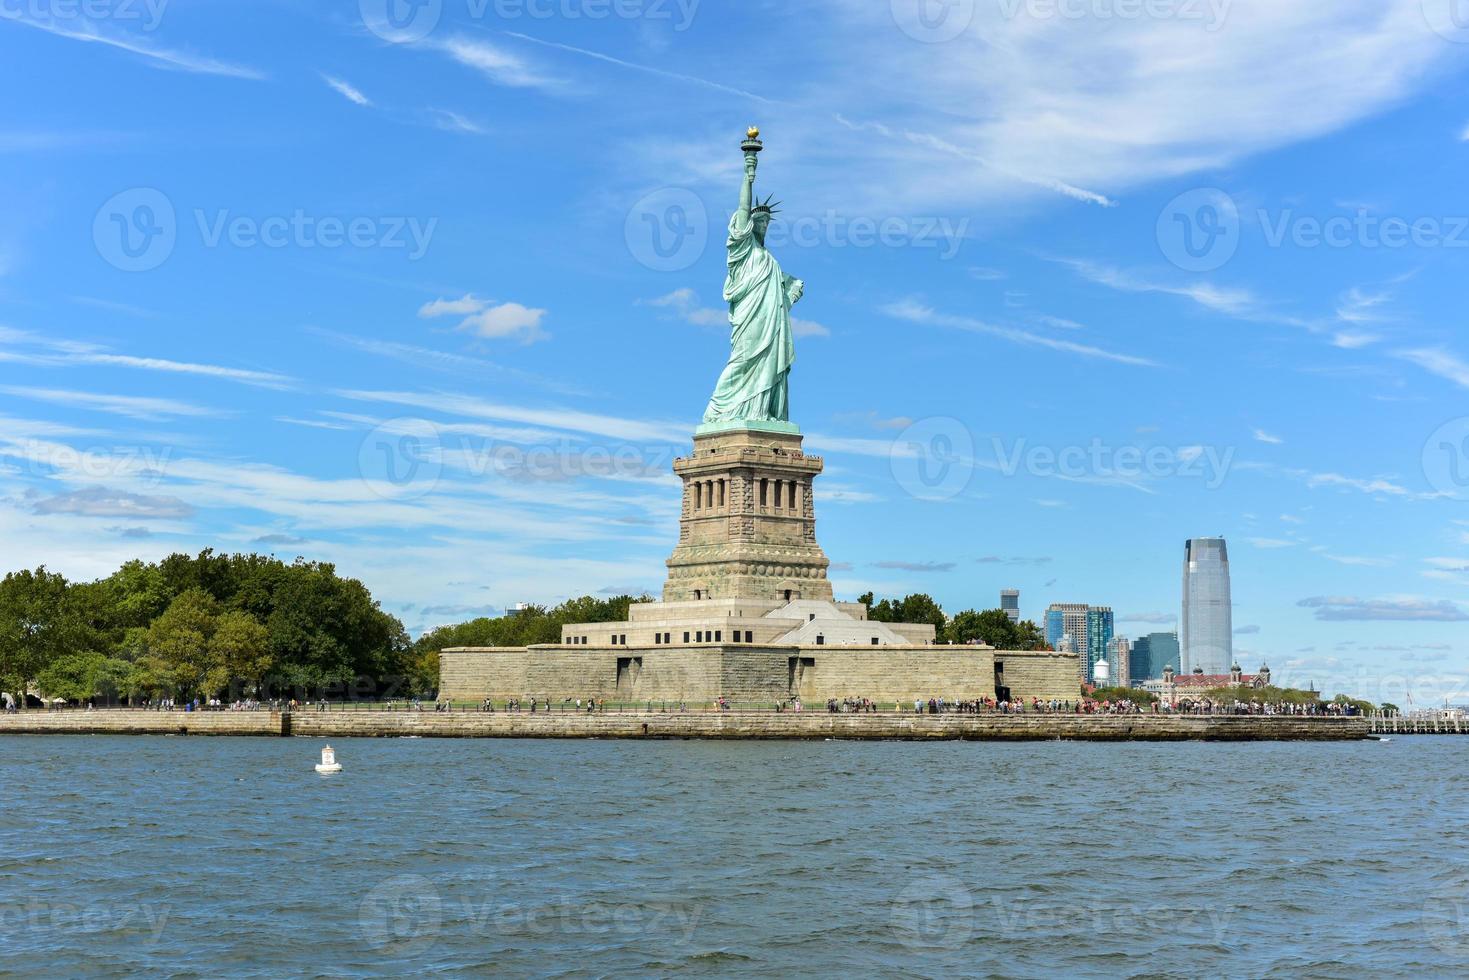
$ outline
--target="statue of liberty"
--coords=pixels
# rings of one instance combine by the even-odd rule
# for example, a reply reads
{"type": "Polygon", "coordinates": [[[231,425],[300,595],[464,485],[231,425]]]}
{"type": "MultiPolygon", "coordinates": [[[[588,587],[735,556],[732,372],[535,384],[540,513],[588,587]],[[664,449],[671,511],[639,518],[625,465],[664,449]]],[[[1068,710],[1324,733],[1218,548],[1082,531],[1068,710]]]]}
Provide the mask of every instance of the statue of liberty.
{"type": "Polygon", "coordinates": [[[732,350],[704,414],[702,431],[737,427],[736,423],[768,423],[758,427],[794,431],[789,422],[788,376],[794,359],[791,307],[802,296],[805,283],[784,273],[765,245],[766,234],[775,208],[770,199],[758,203],[753,188],[761,144],[758,129],[751,127],[743,144],[744,172],[738,208],[729,221],[728,268],[722,297],[728,302],[732,350]]]}

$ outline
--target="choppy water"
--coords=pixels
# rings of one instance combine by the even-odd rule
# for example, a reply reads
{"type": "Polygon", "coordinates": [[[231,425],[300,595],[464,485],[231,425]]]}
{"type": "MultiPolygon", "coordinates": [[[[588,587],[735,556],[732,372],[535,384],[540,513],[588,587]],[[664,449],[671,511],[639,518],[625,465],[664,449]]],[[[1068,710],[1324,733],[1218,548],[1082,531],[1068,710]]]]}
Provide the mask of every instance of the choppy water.
{"type": "Polygon", "coordinates": [[[437,740],[333,740],[347,771],[331,778],[312,773],[320,740],[138,737],[6,737],[0,747],[0,973],[32,975],[329,976],[496,973],[562,976],[648,974],[880,974],[1246,976],[1446,975],[1469,974],[1469,738],[1401,738],[1385,744],[801,743],[437,740]]]}

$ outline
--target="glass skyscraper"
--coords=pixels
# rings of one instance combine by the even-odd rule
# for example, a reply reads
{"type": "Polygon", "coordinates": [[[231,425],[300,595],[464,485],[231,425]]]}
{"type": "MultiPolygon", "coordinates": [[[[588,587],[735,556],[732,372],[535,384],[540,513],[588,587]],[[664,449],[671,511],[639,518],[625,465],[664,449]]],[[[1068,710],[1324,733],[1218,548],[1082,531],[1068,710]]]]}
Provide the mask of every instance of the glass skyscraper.
{"type": "Polygon", "coordinates": [[[1225,541],[1221,538],[1194,538],[1186,542],[1183,572],[1181,632],[1181,672],[1187,674],[1200,667],[1205,674],[1227,674],[1232,664],[1232,612],[1229,565],[1225,541]]]}
{"type": "Polygon", "coordinates": [[[1139,686],[1143,681],[1161,679],[1166,666],[1171,666],[1176,673],[1180,672],[1180,655],[1178,634],[1170,632],[1157,632],[1139,638],[1132,644],[1129,673],[1131,682],[1139,686]]]}
{"type": "MultiPolygon", "coordinates": [[[[1114,615],[1111,607],[1088,607],[1086,622],[1087,626],[1084,650],[1085,654],[1084,678],[1095,681],[1094,670],[1098,661],[1105,659],[1114,634],[1114,615]]],[[[1079,651],[1084,648],[1079,644],[1079,651]]],[[[1111,666],[1115,669],[1115,662],[1111,666]]]]}
{"type": "Polygon", "coordinates": [[[1098,607],[1076,603],[1056,603],[1048,607],[1045,616],[1045,629],[1047,642],[1054,650],[1060,650],[1063,638],[1069,636],[1079,657],[1078,670],[1079,678],[1084,682],[1092,682],[1093,666],[1107,652],[1107,644],[1113,639],[1114,617],[1111,607],[1098,607]]]}

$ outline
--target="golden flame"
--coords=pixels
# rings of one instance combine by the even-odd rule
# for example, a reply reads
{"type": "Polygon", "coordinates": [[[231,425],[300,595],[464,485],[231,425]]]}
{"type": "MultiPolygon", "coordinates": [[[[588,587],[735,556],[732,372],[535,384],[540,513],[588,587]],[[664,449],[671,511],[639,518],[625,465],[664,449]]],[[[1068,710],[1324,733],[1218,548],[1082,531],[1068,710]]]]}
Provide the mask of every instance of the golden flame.
{"type": "Polygon", "coordinates": [[[747,130],[747,138],[752,139],[756,139],[759,137],[760,131],[757,126],[751,125],[747,130]]]}

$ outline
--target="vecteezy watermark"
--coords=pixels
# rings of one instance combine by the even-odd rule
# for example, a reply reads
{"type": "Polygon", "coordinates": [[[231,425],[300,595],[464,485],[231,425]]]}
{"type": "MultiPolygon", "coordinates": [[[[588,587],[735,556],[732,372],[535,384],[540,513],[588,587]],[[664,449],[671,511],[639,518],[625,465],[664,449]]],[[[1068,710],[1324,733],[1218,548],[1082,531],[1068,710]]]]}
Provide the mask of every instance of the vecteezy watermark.
{"type": "Polygon", "coordinates": [[[1213,187],[1190,190],[1175,197],[1160,211],[1155,230],[1156,239],[1164,256],[1178,268],[1193,272],[1210,271],[1219,268],[1231,259],[1239,245],[1240,225],[1238,210],[1232,198],[1222,190],[1213,187]]]}
{"type": "Polygon", "coordinates": [[[368,432],[358,447],[358,471],[365,484],[376,494],[390,500],[410,500],[434,492],[448,469],[475,479],[496,478],[519,482],[554,482],[575,480],[589,477],[618,480],[660,479],[668,472],[675,451],[671,445],[621,443],[611,444],[578,442],[568,438],[528,445],[487,438],[479,434],[458,432],[420,418],[402,417],[383,422],[368,432]]]}
{"type": "Polygon", "coordinates": [[[893,21],[904,34],[923,43],[941,43],[955,39],[965,32],[973,21],[976,8],[976,0],[889,0],[893,21]]]}
{"type": "Polygon", "coordinates": [[[173,253],[177,235],[177,225],[173,205],[166,195],[154,188],[130,188],[110,197],[95,213],[92,232],[94,244],[100,256],[114,267],[127,272],[140,272],[155,269],[173,253]]]}
{"type": "Polygon", "coordinates": [[[1232,0],[998,0],[1001,15],[1008,21],[1023,17],[1034,20],[1072,20],[1119,21],[1168,20],[1184,22],[1197,21],[1209,32],[1217,31],[1225,22],[1232,0]]]}
{"type": "Polygon", "coordinates": [[[369,948],[383,955],[393,957],[411,957],[427,951],[436,942],[442,927],[441,897],[432,881],[421,875],[409,874],[390,877],[374,886],[359,904],[358,923],[360,935],[369,948]]]}
{"type": "Polygon", "coordinates": [[[0,19],[22,20],[54,24],[74,23],[80,28],[103,21],[136,22],[142,31],[150,32],[156,29],[160,24],[169,0],[0,0],[0,19]]]}
{"type": "Polygon", "coordinates": [[[1420,7],[1425,21],[1431,30],[1450,42],[1463,44],[1469,43],[1469,0],[1420,0],[1420,7]]]}
{"type": "Polygon", "coordinates": [[[417,418],[394,418],[371,429],[359,444],[358,459],[359,474],[368,488],[378,495],[391,500],[408,500],[430,494],[437,486],[443,470],[442,442],[440,430],[431,422],[417,418]]]}
{"type": "Polygon", "coordinates": [[[373,33],[385,40],[394,43],[413,43],[427,37],[436,27],[442,14],[442,0],[359,0],[359,12],[365,26],[373,33]]]}
{"type": "MultiPolygon", "coordinates": [[[[675,32],[687,31],[692,24],[701,0],[465,0],[464,7],[468,19],[475,22],[494,21],[544,20],[599,21],[611,18],[626,20],[667,21],[675,32]]],[[[359,10],[364,26],[380,37],[393,43],[410,43],[422,40],[437,28],[443,13],[443,0],[359,0],[359,10]]]]}
{"type": "Polygon", "coordinates": [[[1445,495],[1462,498],[1469,497],[1469,417],[1461,417],[1446,422],[1432,433],[1424,445],[1422,455],[1423,471],[1430,485],[1436,490],[1445,495]]]}
{"type": "MultiPolygon", "coordinates": [[[[700,905],[673,900],[604,901],[595,899],[546,897],[532,903],[505,902],[499,888],[489,887],[490,899],[468,894],[460,899],[453,918],[458,928],[477,936],[544,937],[554,935],[590,937],[607,936],[659,936],[677,944],[690,944],[704,912],[700,905]]],[[[442,935],[446,904],[437,886],[425,876],[410,874],[391,877],[373,887],[359,905],[358,926],[361,937],[372,950],[395,959],[423,955],[442,935]]]]}
{"type": "Polygon", "coordinates": [[[912,423],[894,440],[889,453],[890,468],[897,483],[914,498],[933,501],[950,499],[963,492],[970,482],[975,468],[973,435],[965,424],[953,417],[930,417],[912,423]]]}
{"type": "MultiPolygon", "coordinates": [[[[236,214],[229,209],[192,209],[193,229],[205,248],[336,249],[340,248],[402,250],[411,262],[426,254],[439,218],[421,219],[415,216],[359,216],[313,215],[298,207],[287,214],[261,216],[236,214]]],[[[173,252],[180,232],[174,206],[166,195],[154,188],[132,188],[111,197],[98,210],[93,221],[93,239],[99,255],[112,266],[127,272],[149,271],[161,265],[173,252]]]]}
{"type": "Polygon", "coordinates": [[[90,935],[126,932],[142,938],[149,945],[156,945],[161,938],[171,913],[168,907],[139,903],[99,904],[81,905],[33,900],[18,900],[0,904],[0,936],[13,938],[25,933],[54,936],[57,942],[64,938],[81,939],[90,935]]]}
{"type": "Polygon", "coordinates": [[[60,474],[96,482],[107,482],[121,478],[132,478],[145,486],[155,485],[163,479],[167,465],[172,456],[172,447],[112,445],[77,448],[69,445],[33,439],[22,440],[15,455],[23,459],[31,475],[48,477],[60,474]]]}
{"type": "Polygon", "coordinates": [[[1156,923],[1158,928],[1166,928],[1168,935],[1219,943],[1226,938],[1235,909],[1202,905],[1169,906],[1163,903],[1108,903],[1084,900],[1055,904],[992,896],[980,903],[959,879],[943,873],[924,877],[903,888],[890,904],[889,928],[900,943],[916,951],[958,950],[974,935],[1011,940],[1085,923],[1100,936],[1126,932],[1138,922],[1156,923]]]}
{"type": "Polygon", "coordinates": [[[892,901],[889,918],[889,928],[901,944],[916,951],[957,950],[971,937],[974,925],[974,897],[958,879],[948,875],[938,874],[924,877],[906,886],[892,901]]]}
{"type": "Polygon", "coordinates": [[[1022,436],[1008,446],[1001,437],[992,437],[992,444],[1000,473],[1008,478],[1022,472],[1032,476],[1076,481],[1141,486],[1145,481],[1174,478],[1202,480],[1206,489],[1218,489],[1225,482],[1236,452],[1235,447],[1138,445],[1111,446],[1098,437],[1086,444],[1057,447],[1030,444],[1022,436]]]}
{"type": "Polygon", "coordinates": [[[596,21],[611,18],[628,20],[669,21],[673,31],[684,32],[692,25],[700,0],[466,0],[470,19],[483,20],[488,14],[499,20],[515,20],[525,18],[537,20],[563,19],[596,21]]]}
{"type": "MultiPolygon", "coordinates": [[[[1428,898],[1421,911],[1420,922],[1424,932],[1432,946],[1442,952],[1462,955],[1469,952],[1469,881],[1460,881],[1457,885],[1442,888],[1428,898]]],[[[1448,802],[1437,798],[1431,798],[1432,805],[1441,806],[1448,802]]]]}
{"type": "MultiPolygon", "coordinates": [[[[1469,248],[1469,216],[1427,215],[1412,216],[1378,215],[1359,207],[1326,215],[1303,213],[1293,208],[1256,210],[1253,216],[1265,247],[1390,249],[1409,248],[1469,248]]],[[[1156,238],[1163,255],[1178,268],[1196,273],[1220,268],[1233,257],[1240,244],[1245,224],[1233,197],[1216,187],[1189,190],[1172,199],[1160,212],[1156,225],[1156,238]]]]}
{"type": "Polygon", "coordinates": [[[665,187],[644,195],[628,211],[624,225],[624,237],[629,252],[635,260],[652,271],[665,272],[680,271],[693,265],[703,254],[710,232],[708,215],[702,200],[693,191],[680,187],[665,187]]]}
{"type": "Polygon", "coordinates": [[[767,247],[884,248],[931,248],[939,250],[939,259],[947,260],[957,256],[968,233],[969,221],[968,217],[955,220],[940,216],[887,216],[880,218],[862,215],[848,216],[829,209],[820,216],[778,217],[769,225],[765,241],[767,247]]]}

